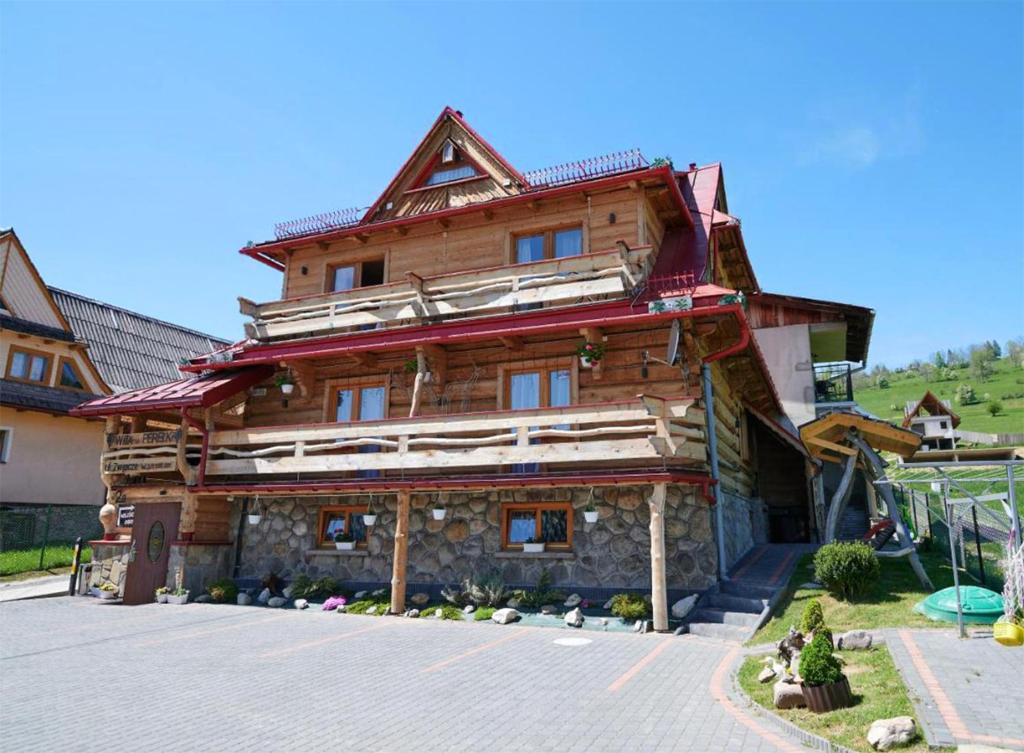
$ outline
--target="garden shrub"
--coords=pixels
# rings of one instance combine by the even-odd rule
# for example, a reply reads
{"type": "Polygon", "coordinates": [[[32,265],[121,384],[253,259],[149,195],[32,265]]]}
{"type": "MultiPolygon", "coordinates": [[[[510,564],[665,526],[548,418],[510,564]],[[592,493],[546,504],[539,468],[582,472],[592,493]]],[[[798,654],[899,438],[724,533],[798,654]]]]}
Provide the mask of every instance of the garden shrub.
{"type": "Polygon", "coordinates": [[[822,547],[815,553],[814,560],[815,579],[826,586],[829,592],[844,600],[855,598],[864,593],[876,583],[880,575],[880,566],[878,560],[870,546],[861,542],[835,542],[822,547]]]}
{"type": "Polygon", "coordinates": [[[290,585],[292,598],[319,599],[325,599],[331,596],[342,594],[335,578],[326,576],[314,581],[305,574],[300,574],[293,579],[290,585]]]}
{"type": "Polygon", "coordinates": [[[444,599],[454,605],[463,606],[470,604],[477,606],[499,606],[508,596],[508,592],[499,573],[493,573],[482,578],[468,577],[462,580],[461,588],[446,585],[441,592],[444,599]]]}
{"type": "Polygon", "coordinates": [[[649,610],[649,605],[642,595],[631,593],[622,593],[612,596],[611,613],[626,620],[636,620],[645,618],[648,614],[649,610]]]}
{"type": "Polygon", "coordinates": [[[830,637],[823,633],[815,635],[810,644],[802,650],[800,655],[799,672],[804,683],[813,686],[824,685],[840,681],[843,677],[842,668],[838,659],[834,656],[830,637]]]}
{"type": "Polygon", "coordinates": [[[496,610],[495,607],[484,606],[477,609],[474,613],[473,619],[476,621],[485,621],[490,620],[496,610]]]}
{"type": "Polygon", "coordinates": [[[549,604],[556,604],[565,600],[565,594],[552,588],[552,577],[546,569],[541,573],[536,586],[533,590],[518,590],[513,592],[513,596],[519,601],[521,606],[529,608],[534,608],[549,604]]]}
{"type": "Polygon", "coordinates": [[[802,613],[801,630],[805,635],[816,630],[824,625],[824,617],[822,608],[819,600],[813,599],[805,605],[802,613]]]}
{"type": "Polygon", "coordinates": [[[234,603],[237,598],[238,589],[234,582],[228,578],[223,578],[212,583],[206,588],[207,592],[215,602],[222,603],[234,603]]]}

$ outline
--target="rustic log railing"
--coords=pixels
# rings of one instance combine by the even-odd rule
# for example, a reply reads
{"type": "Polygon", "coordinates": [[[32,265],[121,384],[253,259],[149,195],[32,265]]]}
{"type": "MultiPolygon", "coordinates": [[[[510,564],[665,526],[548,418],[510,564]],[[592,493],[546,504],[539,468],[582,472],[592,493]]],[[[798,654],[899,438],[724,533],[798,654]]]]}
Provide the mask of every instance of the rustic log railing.
{"type": "Polygon", "coordinates": [[[614,461],[662,461],[670,459],[701,464],[705,459],[703,410],[695,407],[693,399],[666,399],[642,395],[637,400],[577,406],[336,424],[270,427],[211,432],[205,477],[336,472],[467,469],[537,463],[556,465],[614,461]]]}
{"type": "Polygon", "coordinates": [[[651,246],[629,249],[621,243],[617,248],[578,256],[425,277],[406,272],[406,281],[260,304],[239,297],[241,314],[253,317],[253,322],[245,324],[249,338],[264,340],[400,325],[425,320],[436,321],[450,317],[489,314],[519,306],[538,305],[568,305],[587,299],[604,299],[626,295],[648,274],[651,246]]]}

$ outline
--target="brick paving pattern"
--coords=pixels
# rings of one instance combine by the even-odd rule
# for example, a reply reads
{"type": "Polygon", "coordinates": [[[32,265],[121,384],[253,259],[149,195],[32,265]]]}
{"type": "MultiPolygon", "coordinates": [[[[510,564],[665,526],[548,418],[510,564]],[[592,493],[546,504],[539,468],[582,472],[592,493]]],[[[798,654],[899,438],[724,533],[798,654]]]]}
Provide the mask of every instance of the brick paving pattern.
{"type": "Polygon", "coordinates": [[[962,641],[952,630],[886,630],[888,647],[909,691],[919,718],[924,724],[929,742],[934,745],[980,744],[1024,751],[1024,650],[1000,646],[985,632],[962,641]]]}
{"type": "Polygon", "coordinates": [[[323,749],[362,751],[662,751],[799,752],[798,746],[746,715],[727,699],[722,687],[739,649],[718,641],[690,636],[637,635],[371,617],[209,605],[124,607],[99,604],[95,599],[67,597],[0,605],[0,750],[21,753],[36,751],[305,751],[323,749]],[[559,646],[555,640],[570,637],[592,640],[584,646],[559,646]]]}

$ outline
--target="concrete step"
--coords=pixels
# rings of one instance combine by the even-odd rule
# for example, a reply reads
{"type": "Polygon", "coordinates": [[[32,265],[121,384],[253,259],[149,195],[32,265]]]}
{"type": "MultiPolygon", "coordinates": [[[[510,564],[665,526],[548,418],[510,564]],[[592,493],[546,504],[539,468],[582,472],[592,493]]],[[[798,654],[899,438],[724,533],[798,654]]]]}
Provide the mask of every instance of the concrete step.
{"type": "Polygon", "coordinates": [[[688,632],[694,635],[732,641],[741,642],[745,641],[751,634],[751,628],[726,624],[712,623],[692,623],[688,625],[688,632]]]}
{"type": "Polygon", "coordinates": [[[733,581],[723,581],[719,586],[720,593],[728,595],[741,597],[751,599],[769,599],[777,589],[771,586],[752,584],[752,583],[733,581]]]}
{"type": "Polygon", "coordinates": [[[757,624],[759,615],[751,613],[728,611],[712,608],[700,608],[694,611],[691,619],[693,622],[725,624],[750,627],[757,624]]]}
{"type": "Polygon", "coordinates": [[[715,593],[708,596],[705,603],[701,606],[708,606],[730,611],[760,614],[763,610],[767,602],[766,599],[732,595],[728,593],[715,593]]]}

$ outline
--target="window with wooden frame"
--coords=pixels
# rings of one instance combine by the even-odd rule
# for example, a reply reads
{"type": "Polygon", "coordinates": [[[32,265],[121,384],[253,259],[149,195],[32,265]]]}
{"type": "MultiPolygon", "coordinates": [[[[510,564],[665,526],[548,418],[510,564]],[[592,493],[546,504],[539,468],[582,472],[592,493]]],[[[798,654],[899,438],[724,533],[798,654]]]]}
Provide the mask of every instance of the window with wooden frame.
{"type": "Polygon", "coordinates": [[[377,258],[370,258],[354,261],[327,265],[326,270],[325,289],[327,293],[385,284],[385,258],[382,256],[377,258]]]}
{"type": "Polygon", "coordinates": [[[40,384],[48,384],[52,357],[49,353],[11,346],[9,353],[5,372],[8,379],[24,382],[40,384]]]}
{"type": "Polygon", "coordinates": [[[67,389],[86,391],[87,388],[79,370],[73,360],[63,356],[58,359],[57,374],[57,386],[67,389]]]}
{"type": "Polygon", "coordinates": [[[325,420],[346,423],[356,421],[369,421],[385,419],[388,415],[389,389],[383,377],[368,377],[364,379],[334,380],[327,382],[327,400],[325,420]]]}
{"type": "Polygon", "coordinates": [[[583,225],[573,225],[543,230],[514,234],[512,240],[514,263],[524,263],[575,256],[583,254],[583,225]]]}
{"type": "Polygon", "coordinates": [[[363,521],[363,515],[369,512],[368,505],[347,505],[343,506],[325,506],[320,509],[318,523],[318,537],[317,546],[322,547],[333,547],[336,533],[350,533],[358,548],[365,548],[369,529],[363,521]]]}
{"type": "Polygon", "coordinates": [[[515,410],[524,410],[551,407],[564,407],[572,404],[572,370],[567,366],[524,367],[509,369],[504,372],[504,386],[503,405],[507,408],[515,410]]]}
{"type": "Polygon", "coordinates": [[[570,503],[544,502],[542,503],[514,503],[503,505],[502,510],[501,525],[502,545],[503,549],[513,551],[522,550],[524,543],[544,543],[546,550],[569,551],[572,547],[573,525],[573,510],[570,503]]]}

